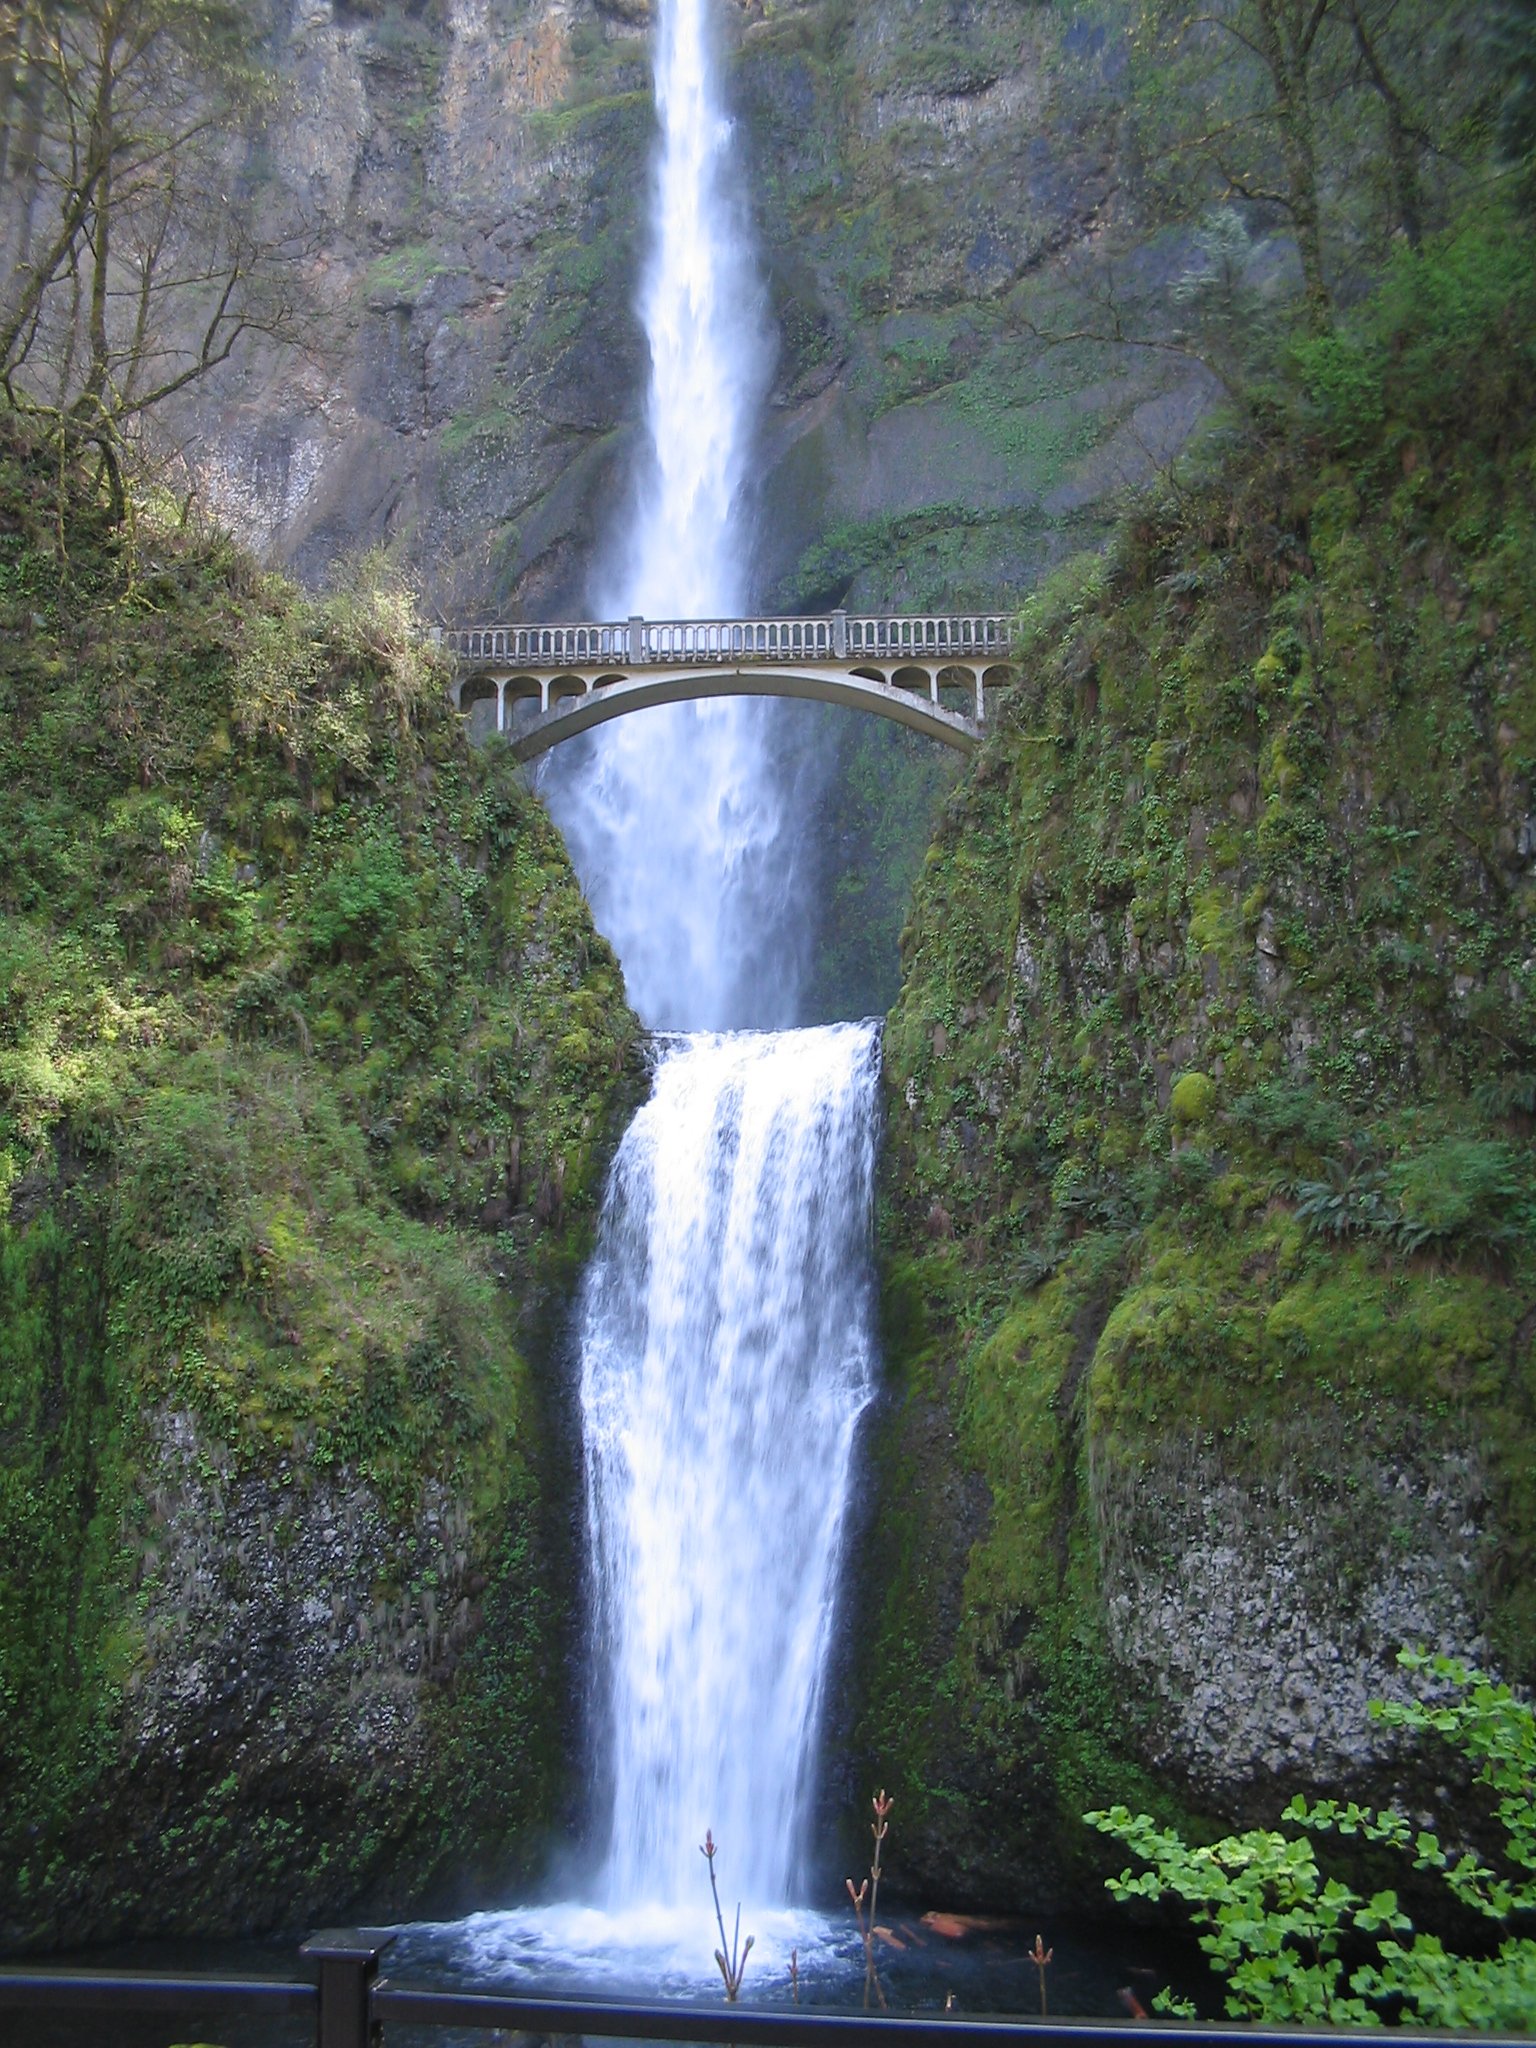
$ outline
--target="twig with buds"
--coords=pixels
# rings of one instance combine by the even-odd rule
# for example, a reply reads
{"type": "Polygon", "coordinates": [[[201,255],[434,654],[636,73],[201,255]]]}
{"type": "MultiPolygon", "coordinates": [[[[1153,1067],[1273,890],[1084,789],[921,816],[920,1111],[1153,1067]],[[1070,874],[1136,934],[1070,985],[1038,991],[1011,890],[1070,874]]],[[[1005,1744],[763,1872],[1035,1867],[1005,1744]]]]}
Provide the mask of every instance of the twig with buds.
{"type": "Polygon", "coordinates": [[[1047,2016],[1046,1970],[1053,1960],[1054,1948],[1048,1949],[1044,1947],[1041,1935],[1037,1932],[1036,1939],[1033,1950],[1028,1952],[1028,1957],[1037,1967],[1040,1983],[1040,2008],[1042,2016],[1047,2016]]]}
{"type": "Polygon", "coordinates": [[[872,1988],[882,2009],[888,2004],[875,1967],[874,1939],[877,1932],[876,1917],[882,1846],[888,1827],[888,1816],[894,1804],[881,1789],[874,1797],[872,1804],[875,1817],[872,1826],[874,1845],[870,1875],[856,1889],[851,1878],[844,1881],[854,1909],[866,1955],[864,2006],[868,2008],[872,1988]],[[864,1910],[866,1897],[868,1901],[867,1918],[864,1910]]]}
{"type": "Polygon", "coordinates": [[[707,1830],[701,1850],[707,1861],[721,1945],[714,1953],[724,1983],[727,2002],[736,2003],[747,1960],[756,1938],[749,1934],[744,1945],[740,1945],[740,1902],[736,1906],[733,1936],[727,1945],[714,1862],[717,1851],[711,1831],[707,1830]]]}

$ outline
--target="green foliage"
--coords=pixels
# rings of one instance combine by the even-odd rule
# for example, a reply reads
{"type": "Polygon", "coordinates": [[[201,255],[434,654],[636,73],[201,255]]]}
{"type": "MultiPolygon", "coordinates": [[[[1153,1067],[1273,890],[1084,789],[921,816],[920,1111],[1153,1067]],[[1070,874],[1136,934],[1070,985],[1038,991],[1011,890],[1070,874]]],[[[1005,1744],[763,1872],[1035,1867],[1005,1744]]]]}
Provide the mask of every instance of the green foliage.
{"type": "Polygon", "coordinates": [[[1176,1122],[1187,1124],[1201,1124],[1208,1120],[1214,1108],[1217,1095],[1216,1084],[1209,1075],[1197,1071],[1184,1074],[1174,1083],[1170,1097],[1170,1110],[1176,1122]]]}
{"type": "MultiPolygon", "coordinates": [[[[1372,1717],[1409,1733],[1436,1735],[1473,1763],[1475,1780],[1496,1795],[1507,1870],[1500,1875],[1469,1850],[1448,1850],[1435,1835],[1399,1813],[1330,1800],[1294,1799],[1284,1815],[1304,1832],[1252,1829],[1202,1847],[1122,1806],[1086,1814],[1086,1821],[1141,1856],[1152,1868],[1107,1880],[1118,1900],[1178,1898],[1193,1910],[1201,1948],[1228,1985],[1227,2012],[1236,2018],[1372,2026],[1387,2014],[1426,2026],[1527,2029],[1536,2005],[1536,1939],[1507,1931],[1509,1921],[1536,1911],[1536,1713],[1504,1686],[1453,1658],[1404,1651],[1398,1662],[1435,1688],[1429,1699],[1371,1704],[1372,1717]],[[1363,1895],[1319,1866],[1313,1835],[1333,1832],[1410,1855],[1415,1870],[1438,1873],[1457,1904],[1502,1925],[1508,1935],[1494,1956],[1459,1956],[1434,1935],[1416,1935],[1394,1889],[1363,1895]],[[1357,1960],[1364,1943],[1375,1959],[1357,1960]]],[[[1159,2008],[1193,2014],[1186,2005],[1165,1998],[1159,2008]]]]}
{"type": "Polygon", "coordinates": [[[412,304],[425,295],[438,277],[463,268],[445,262],[439,251],[430,242],[400,245],[374,260],[366,273],[365,286],[370,299],[412,304]]]}
{"type": "Polygon", "coordinates": [[[1313,1234],[1336,1237],[1393,1227],[1398,1219],[1383,1198],[1383,1175],[1379,1169],[1335,1158],[1327,1162],[1323,1180],[1296,1183],[1296,1216],[1313,1234]]]}
{"type": "Polygon", "coordinates": [[[1536,1188],[1528,1150],[1501,1140],[1449,1137],[1401,1159],[1387,1176],[1387,1188],[1399,1211],[1394,1237],[1407,1250],[1458,1243],[1500,1247],[1536,1235],[1536,1188]]]}
{"type": "MultiPolygon", "coordinates": [[[[1536,895],[1523,836],[1536,772],[1536,412],[1524,302],[1530,231],[1500,209],[1478,225],[1393,259],[1391,279],[1340,326],[1369,371],[1380,416],[1336,435],[1289,369],[1209,453],[1140,496],[1106,552],[1064,565],[1023,608],[1021,674],[973,771],[943,811],[903,939],[903,987],[886,1034],[889,1116],[880,1240],[900,1285],[909,1379],[888,1499],[907,1499],[914,1463],[934,1489],[975,1489],[952,1555],[923,1507],[902,1508],[880,1589],[885,1670],[918,1660],[899,1701],[868,1708],[872,1769],[903,1777],[912,1833],[927,1829],[933,1869],[969,1868],[970,1841],[997,1828],[992,1788],[1008,1781],[1040,1811],[1073,1749],[1050,1709],[1067,1644],[1103,1623],[1103,1600],[1151,1584],[1178,1602],[1168,1505],[1213,1487],[1255,1504],[1241,1542],[1264,1541],[1263,1502],[1281,1497],[1314,1520],[1335,1576],[1317,1599],[1347,1645],[1365,1584],[1401,1554],[1442,1562],[1438,1533],[1395,1512],[1380,1475],[1465,1458],[1488,1485],[1463,1541],[1468,1597],[1512,1678],[1536,1672],[1536,1462],[1531,1453],[1533,1235],[1527,1082],[1536,1065],[1528,939],[1536,895]],[[955,1431],[949,1463],[931,1449],[938,1427],[955,1431]]],[[[1102,1784],[1136,1747],[1117,1753],[1086,1714],[1082,1750],[1102,1784]]],[[[1047,1853],[1080,1872],[1092,1859],[1065,1822],[1047,1853]]]]}
{"type": "Polygon", "coordinates": [[[1459,226],[1418,248],[1396,250],[1368,304],[1341,331],[1298,342],[1293,350],[1303,384],[1340,452],[1355,454],[1378,443],[1384,423],[1391,421],[1398,432],[1448,431],[1466,419],[1487,427],[1490,413],[1507,415],[1510,400],[1536,371],[1536,267],[1529,238],[1495,216],[1459,226]]]}
{"type": "MultiPolygon", "coordinates": [[[[80,1816],[113,1807],[124,1698],[144,1660],[142,1557],[159,1542],[144,1495],[162,1487],[165,1418],[180,1417],[212,1471],[367,1488],[407,1549],[429,1481],[461,1507],[486,1574],[528,1554],[545,1484],[529,1415],[526,1345],[583,1250],[633,1033],[616,962],[594,933],[555,832],[503,756],[470,752],[407,594],[372,560],[319,603],[260,573],[222,542],[191,543],[141,522],[131,552],[100,517],[86,485],[14,439],[0,443],[0,829],[10,853],[0,881],[0,1776],[19,1787],[0,1825],[0,1917],[13,1930],[47,1931],[74,1884],[106,1883],[118,1836],[80,1816]]],[[[235,1870],[216,1850],[241,1794],[190,1763],[174,1827],[208,1824],[158,1886],[173,1913],[179,1877],[258,1903],[294,1884],[362,1885],[396,1829],[418,1826],[413,1856],[484,1845],[500,1812],[533,1836],[554,1793],[560,1745],[542,1669],[550,1611],[489,1585],[486,1602],[515,1608],[506,1745],[527,1763],[525,1791],[463,1807],[453,1703],[427,1702],[437,1734],[384,1829],[348,1828],[350,1866],[315,1816],[284,1820],[235,1870]]]]}
{"type": "Polygon", "coordinates": [[[1371,442],[1378,433],[1386,415],[1386,397],[1383,387],[1383,360],[1366,343],[1332,332],[1297,344],[1294,351],[1304,388],[1321,413],[1338,448],[1349,453],[1371,442]]]}
{"type": "Polygon", "coordinates": [[[1296,1183],[1296,1217],[1315,1234],[1337,1237],[1374,1232],[1410,1254],[1430,1246],[1440,1251],[1505,1247],[1536,1236],[1536,1193],[1527,1156],[1504,1141],[1451,1136],[1398,1159],[1390,1169],[1341,1159],[1327,1161],[1324,1180],[1296,1183]]]}

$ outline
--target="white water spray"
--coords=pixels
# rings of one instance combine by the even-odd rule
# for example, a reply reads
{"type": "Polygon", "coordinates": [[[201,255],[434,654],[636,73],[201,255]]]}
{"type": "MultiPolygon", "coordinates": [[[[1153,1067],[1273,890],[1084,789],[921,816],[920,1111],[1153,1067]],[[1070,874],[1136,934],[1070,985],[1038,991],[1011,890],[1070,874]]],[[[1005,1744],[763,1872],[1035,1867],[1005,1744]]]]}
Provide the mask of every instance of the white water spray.
{"type": "MultiPolygon", "coordinates": [[[[732,700],[632,713],[551,756],[544,788],[588,893],[596,921],[621,954],[631,1001],[647,1023],[661,1029],[788,1025],[796,1021],[806,919],[794,911],[801,864],[783,777],[768,745],[781,708],[758,700],[732,700]]],[[[599,617],[693,618],[737,615],[746,607],[750,550],[746,503],[755,432],[776,351],[711,35],[710,0],[661,0],[655,58],[658,138],[650,241],[638,306],[650,349],[646,455],[622,536],[593,594],[599,617]]]]}

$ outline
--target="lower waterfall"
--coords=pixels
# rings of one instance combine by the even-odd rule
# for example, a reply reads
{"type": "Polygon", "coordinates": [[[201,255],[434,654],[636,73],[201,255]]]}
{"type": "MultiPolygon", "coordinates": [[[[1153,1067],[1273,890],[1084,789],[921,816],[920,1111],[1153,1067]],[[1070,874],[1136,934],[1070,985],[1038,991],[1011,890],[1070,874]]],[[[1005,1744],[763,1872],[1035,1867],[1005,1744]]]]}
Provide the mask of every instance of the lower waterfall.
{"type": "Polygon", "coordinates": [[[848,1024],[776,1034],[699,1035],[662,1041],[652,1096],[630,1126],[617,1156],[582,1305],[581,1376],[596,1644],[606,1675],[607,1849],[603,1889],[610,1908],[701,1901],[700,1841],[709,1827],[755,1902],[789,1904],[802,1873],[817,1724],[855,1426],[871,1390],[873,1338],[869,1230],[878,1107],[878,1027],[848,1024]]]}

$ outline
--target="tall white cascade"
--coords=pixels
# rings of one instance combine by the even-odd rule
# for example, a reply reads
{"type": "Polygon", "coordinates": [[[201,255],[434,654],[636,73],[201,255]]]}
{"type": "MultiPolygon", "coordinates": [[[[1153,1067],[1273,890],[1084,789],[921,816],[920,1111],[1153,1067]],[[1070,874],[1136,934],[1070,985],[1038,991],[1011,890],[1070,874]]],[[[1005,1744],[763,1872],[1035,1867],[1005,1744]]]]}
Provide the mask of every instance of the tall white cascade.
{"type": "MultiPolygon", "coordinates": [[[[635,714],[559,751],[545,785],[602,928],[618,949],[635,1007],[660,1039],[652,1097],[627,1132],[615,1164],[581,1306],[581,1376],[598,1701],[595,1773],[604,1858],[592,1889],[611,1929],[648,1913],[709,1911],[699,1844],[713,1828],[737,1887],[763,1908],[790,1903],[800,1875],[854,1433],[871,1388],[869,1220],[877,1125],[878,1032],[872,1024],[790,1030],[799,1013],[795,968],[807,921],[795,911],[795,847],[771,705],[738,700],[635,714]]],[[[659,121],[652,235],[639,305],[651,353],[647,464],[597,608],[604,616],[710,617],[745,608],[749,549],[742,494],[774,352],[710,34],[710,0],[660,0],[655,65],[659,121]]]]}
{"type": "MultiPolygon", "coordinates": [[[[712,1029],[790,1024],[797,1018],[798,918],[793,915],[799,856],[782,770],[774,768],[767,739],[781,708],[758,699],[665,707],[616,722],[552,755],[543,786],[588,893],[597,923],[619,950],[634,1008],[654,1028],[712,1029]]],[[[661,0],[654,64],[659,125],[649,242],[638,305],[650,351],[645,451],[633,503],[592,594],[597,617],[693,618],[739,615],[747,603],[750,538],[745,499],[754,438],[776,351],[711,32],[712,0],[661,0]]]]}
{"type": "Polygon", "coordinates": [[[799,1876],[854,1430],[870,1392],[872,1356],[868,1231],[875,1151],[879,1040],[872,1024],[775,1033],[693,1037],[664,1045],[651,1099],[630,1126],[617,1159],[584,1301],[582,1386],[598,1637],[605,1650],[612,1826],[604,1882],[608,1905],[704,1903],[700,1841],[712,1827],[741,1885],[762,1904],[788,1903],[799,1876]]]}

